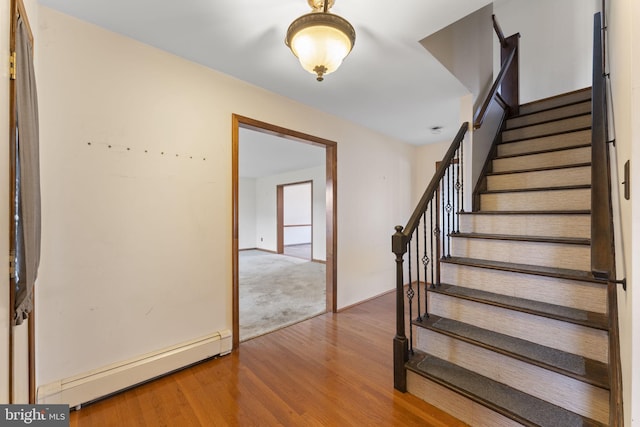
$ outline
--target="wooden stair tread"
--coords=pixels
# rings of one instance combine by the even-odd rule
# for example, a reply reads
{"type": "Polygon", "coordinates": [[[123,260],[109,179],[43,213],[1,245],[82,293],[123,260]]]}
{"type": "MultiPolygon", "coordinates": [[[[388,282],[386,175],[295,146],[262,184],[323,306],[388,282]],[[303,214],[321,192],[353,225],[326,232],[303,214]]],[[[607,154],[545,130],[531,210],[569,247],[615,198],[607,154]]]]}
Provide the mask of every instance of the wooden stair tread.
{"type": "Polygon", "coordinates": [[[446,387],[495,411],[509,418],[528,426],[602,426],[602,424],[537,398],[461,367],[421,352],[416,352],[406,364],[407,369],[446,387]]]}
{"type": "Polygon", "coordinates": [[[458,257],[448,257],[442,259],[441,262],[483,268],[527,274],[537,275],[572,280],[591,282],[606,285],[606,281],[601,279],[595,278],[592,273],[587,271],[575,270],[551,267],[523,264],[510,263],[497,261],[458,257]]]}
{"type": "Polygon", "coordinates": [[[485,174],[485,176],[498,176],[516,174],[536,172],[558,170],[576,168],[586,167],[590,167],[592,163],[576,163],[574,164],[570,164],[555,166],[540,167],[538,168],[521,169],[505,171],[497,172],[490,172],[485,174]]]}
{"type": "MultiPolygon", "coordinates": [[[[553,105],[544,109],[533,111],[521,113],[509,117],[509,119],[516,119],[531,116],[545,112],[549,112],[554,110],[558,110],[563,108],[575,106],[586,103],[591,103],[591,97],[582,99],[560,104],[553,105]]],[[[526,103],[522,105],[527,105],[526,103]]],[[[535,103],[533,102],[528,104],[535,103]]]]}
{"type": "MultiPolygon", "coordinates": [[[[527,152],[523,152],[515,154],[511,154],[499,156],[494,157],[493,160],[496,160],[512,158],[534,155],[550,153],[558,153],[566,151],[578,149],[591,147],[591,144],[580,144],[571,146],[563,147],[552,148],[527,152]]],[[[527,140],[522,140],[519,142],[526,141],[527,140]]]]}
{"type": "MultiPolygon", "coordinates": [[[[543,139],[546,137],[531,137],[529,138],[524,138],[520,140],[516,141],[497,141],[497,145],[499,146],[513,144],[521,144],[529,140],[534,140],[543,139]]],[[[580,133],[585,131],[585,128],[580,130],[567,131],[560,134],[574,135],[578,135],[580,133]]],[[[587,144],[586,142],[581,142],[583,143],[578,143],[574,146],[568,146],[565,148],[574,148],[577,146],[581,146],[587,144]]],[[[555,149],[551,149],[552,151],[555,149]]]]}
{"type": "Polygon", "coordinates": [[[446,284],[442,284],[428,291],[478,302],[535,315],[545,317],[602,330],[608,330],[608,319],[606,314],[591,312],[574,308],[557,305],[515,297],[483,291],[465,287],[446,284]]]}
{"type": "Polygon", "coordinates": [[[520,105],[520,115],[526,115],[533,114],[562,106],[564,106],[582,102],[587,100],[591,100],[592,87],[587,87],[581,89],[528,102],[520,105]]]}
{"type": "Polygon", "coordinates": [[[455,233],[451,233],[450,237],[457,238],[455,237],[495,240],[524,241],[528,242],[553,243],[583,245],[590,245],[590,239],[583,238],[563,237],[550,237],[542,236],[520,235],[493,234],[479,233],[466,233],[459,232],[455,233]]]}
{"type": "Polygon", "coordinates": [[[494,190],[486,190],[481,192],[480,194],[489,194],[508,193],[531,192],[553,191],[560,190],[567,190],[588,189],[592,188],[590,184],[585,184],[583,185],[574,185],[564,186],[546,187],[526,188],[516,189],[494,190]]]}
{"type": "Polygon", "coordinates": [[[505,125],[505,130],[517,129],[538,124],[542,124],[591,113],[591,105],[590,100],[583,101],[569,104],[556,106],[545,110],[523,114],[517,116],[509,117],[505,125]]]}
{"type": "Polygon", "coordinates": [[[587,116],[591,116],[591,112],[587,114],[581,114],[567,118],[564,118],[540,124],[534,124],[514,129],[506,129],[502,131],[502,140],[505,142],[513,142],[542,137],[565,134],[571,132],[589,129],[591,128],[591,122],[586,120],[587,116]],[[548,126],[556,122],[558,125],[554,127],[548,126]],[[563,124],[568,127],[563,128],[563,124]],[[528,130],[525,135],[524,132],[528,130]]]}
{"type": "Polygon", "coordinates": [[[542,367],[592,385],[606,389],[609,389],[608,367],[604,363],[556,349],[478,327],[451,319],[443,318],[439,316],[432,315],[419,321],[415,320],[413,324],[505,355],[542,367]]]}

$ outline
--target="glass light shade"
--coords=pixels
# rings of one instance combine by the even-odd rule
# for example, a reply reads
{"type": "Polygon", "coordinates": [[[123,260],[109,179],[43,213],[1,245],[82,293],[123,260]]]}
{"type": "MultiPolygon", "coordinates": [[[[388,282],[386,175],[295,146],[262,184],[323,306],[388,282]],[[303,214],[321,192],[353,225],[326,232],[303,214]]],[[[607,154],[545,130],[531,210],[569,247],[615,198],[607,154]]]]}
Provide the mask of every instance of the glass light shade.
{"type": "Polygon", "coordinates": [[[315,12],[300,17],[291,24],[287,33],[286,43],[299,60],[303,68],[309,72],[316,75],[318,81],[322,81],[325,75],[335,71],[341,64],[343,60],[351,51],[355,42],[355,32],[350,23],[339,16],[328,13],[315,12]]]}

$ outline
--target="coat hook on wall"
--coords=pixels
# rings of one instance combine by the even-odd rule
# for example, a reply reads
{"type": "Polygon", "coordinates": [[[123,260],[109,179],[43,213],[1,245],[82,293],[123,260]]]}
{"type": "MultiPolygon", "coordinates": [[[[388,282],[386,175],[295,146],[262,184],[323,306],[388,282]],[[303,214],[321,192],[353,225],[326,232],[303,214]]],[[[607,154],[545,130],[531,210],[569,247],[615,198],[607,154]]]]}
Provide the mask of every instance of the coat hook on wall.
{"type": "MultiPolygon", "coordinates": [[[[137,151],[132,147],[128,147],[115,144],[95,143],[91,141],[87,141],[86,144],[91,147],[96,146],[101,146],[105,147],[109,149],[114,149],[117,151],[122,151],[133,152],[137,151]]],[[[195,159],[193,155],[183,154],[179,153],[175,153],[175,158],[183,157],[191,159],[195,159]]],[[[161,150],[160,155],[165,155],[165,154],[169,155],[170,153],[161,150]]],[[[148,155],[149,149],[144,149],[143,152],[148,155]]],[[[202,160],[206,162],[206,157],[203,157],[202,160]]]]}

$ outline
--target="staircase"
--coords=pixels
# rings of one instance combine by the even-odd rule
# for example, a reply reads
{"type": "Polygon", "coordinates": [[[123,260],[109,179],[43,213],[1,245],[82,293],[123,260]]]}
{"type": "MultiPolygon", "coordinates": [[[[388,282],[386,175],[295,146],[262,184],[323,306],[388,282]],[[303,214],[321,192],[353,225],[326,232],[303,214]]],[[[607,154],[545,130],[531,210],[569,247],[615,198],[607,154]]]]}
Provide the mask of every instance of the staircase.
{"type": "Polygon", "coordinates": [[[591,89],[586,89],[520,106],[519,115],[507,120],[488,172],[484,177],[485,189],[479,196],[479,211],[460,214],[459,231],[451,233],[451,252],[440,261],[440,284],[428,290],[428,315],[413,320],[414,350],[407,363],[406,387],[408,391],[473,426],[600,426],[609,424],[609,340],[607,306],[607,282],[594,278],[591,272],[590,212],[591,206],[591,89]]]}

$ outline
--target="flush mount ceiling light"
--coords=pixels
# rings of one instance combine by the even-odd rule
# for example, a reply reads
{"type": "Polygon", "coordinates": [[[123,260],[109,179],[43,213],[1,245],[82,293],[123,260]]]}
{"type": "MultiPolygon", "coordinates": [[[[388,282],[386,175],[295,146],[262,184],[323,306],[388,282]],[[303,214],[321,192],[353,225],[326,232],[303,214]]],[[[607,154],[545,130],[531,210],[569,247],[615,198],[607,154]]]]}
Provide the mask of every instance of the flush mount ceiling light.
{"type": "Polygon", "coordinates": [[[340,66],[343,60],[351,51],[355,42],[355,31],[352,25],[345,19],[328,11],[334,5],[334,0],[307,0],[313,11],[298,18],[292,22],[288,29],[285,42],[299,60],[303,68],[309,72],[316,75],[318,81],[323,81],[325,75],[332,73],[340,66]]]}

